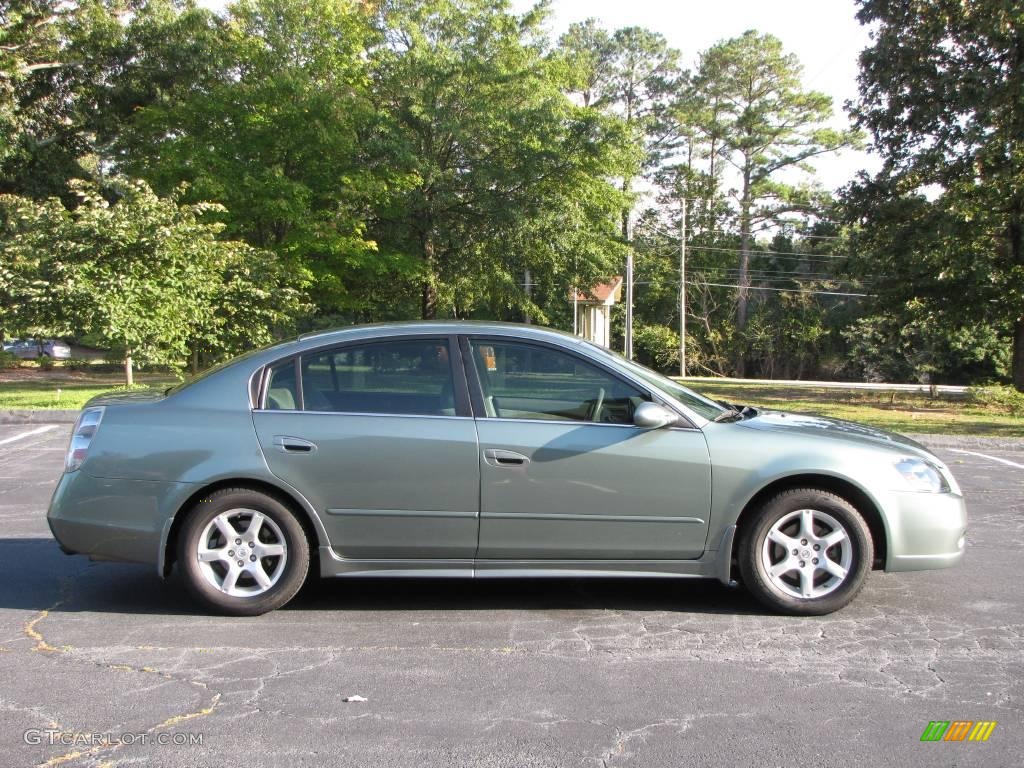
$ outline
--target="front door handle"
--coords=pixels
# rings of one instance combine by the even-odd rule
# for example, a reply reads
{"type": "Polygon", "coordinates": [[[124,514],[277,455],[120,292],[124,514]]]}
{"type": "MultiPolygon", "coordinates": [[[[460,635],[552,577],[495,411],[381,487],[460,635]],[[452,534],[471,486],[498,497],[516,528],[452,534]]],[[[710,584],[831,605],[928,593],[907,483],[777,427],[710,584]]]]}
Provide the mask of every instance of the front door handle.
{"type": "Polygon", "coordinates": [[[487,463],[493,466],[500,467],[519,467],[524,466],[531,461],[527,456],[512,451],[501,449],[486,449],[484,452],[484,458],[487,463]]]}
{"type": "Polygon", "coordinates": [[[273,444],[278,451],[289,453],[311,453],[317,450],[317,445],[310,441],[296,437],[280,435],[273,436],[273,444]]]}

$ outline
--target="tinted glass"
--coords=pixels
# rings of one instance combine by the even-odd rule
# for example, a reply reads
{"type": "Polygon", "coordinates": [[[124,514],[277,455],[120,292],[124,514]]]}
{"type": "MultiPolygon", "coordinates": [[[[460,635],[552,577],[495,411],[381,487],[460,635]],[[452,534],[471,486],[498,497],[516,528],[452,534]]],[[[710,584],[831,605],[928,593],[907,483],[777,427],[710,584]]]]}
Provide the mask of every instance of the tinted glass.
{"type": "Polygon", "coordinates": [[[551,348],[515,342],[476,340],[471,345],[484,396],[486,416],[501,418],[585,421],[615,424],[632,424],[635,405],[649,398],[631,385],[575,356],[551,348]]]}
{"type": "Polygon", "coordinates": [[[419,415],[455,415],[454,390],[447,341],[443,339],[417,339],[415,340],[378,342],[303,356],[302,379],[305,410],[339,412],[419,415]]]}
{"type": "Polygon", "coordinates": [[[268,384],[266,403],[266,410],[296,410],[298,400],[297,396],[294,360],[289,360],[273,367],[268,384]]]}

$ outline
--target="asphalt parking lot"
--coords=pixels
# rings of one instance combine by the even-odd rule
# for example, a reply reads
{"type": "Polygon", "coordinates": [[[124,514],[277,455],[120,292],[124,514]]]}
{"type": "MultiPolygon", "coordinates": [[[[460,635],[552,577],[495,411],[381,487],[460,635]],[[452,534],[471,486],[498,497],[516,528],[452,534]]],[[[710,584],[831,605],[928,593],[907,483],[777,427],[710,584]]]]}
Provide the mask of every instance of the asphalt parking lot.
{"type": "Polygon", "coordinates": [[[60,553],[43,517],[62,464],[69,426],[57,426],[24,437],[39,425],[0,425],[0,764],[15,766],[263,766],[498,766],[741,765],[776,766],[949,765],[1020,766],[1024,750],[1024,451],[963,446],[979,454],[937,451],[953,467],[969,499],[968,559],[956,570],[873,575],[854,605],[830,617],[799,619],[767,615],[742,592],[703,582],[663,581],[464,582],[340,580],[313,584],[285,609],[256,619],[229,619],[203,614],[186,598],[176,577],[163,583],[150,567],[97,562],[60,553]],[[988,742],[920,742],[921,734],[930,720],[998,721],[988,742]]]}

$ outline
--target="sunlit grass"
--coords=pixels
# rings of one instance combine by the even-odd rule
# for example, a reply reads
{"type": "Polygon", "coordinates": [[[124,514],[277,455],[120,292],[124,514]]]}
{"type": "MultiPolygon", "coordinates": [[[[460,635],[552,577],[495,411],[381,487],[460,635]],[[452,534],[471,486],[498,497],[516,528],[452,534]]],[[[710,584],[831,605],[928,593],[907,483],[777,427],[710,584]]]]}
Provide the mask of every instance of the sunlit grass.
{"type": "MultiPolygon", "coordinates": [[[[20,372],[17,376],[6,375],[0,378],[0,410],[23,409],[79,409],[92,397],[113,391],[125,391],[122,377],[116,374],[84,375],[41,373],[30,373],[20,372]]],[[[146,376],[136,377],[136,389],[159,387],[165,388],[177,383],[177,379],[161,376],[146,376]]]]}
{"type": "Polygon", "coordinates": [[[941,395],[932,399],[928,394],[916,392],[821,388],[728,382],[722,384],[698,381],[685,383],[695,390],[711,397],[735,403],[843,419],[902,433],[949,434],[965,434],[1010,437],[1024,437],[1024,418],[972,403],[968,398],[941,395]]]}

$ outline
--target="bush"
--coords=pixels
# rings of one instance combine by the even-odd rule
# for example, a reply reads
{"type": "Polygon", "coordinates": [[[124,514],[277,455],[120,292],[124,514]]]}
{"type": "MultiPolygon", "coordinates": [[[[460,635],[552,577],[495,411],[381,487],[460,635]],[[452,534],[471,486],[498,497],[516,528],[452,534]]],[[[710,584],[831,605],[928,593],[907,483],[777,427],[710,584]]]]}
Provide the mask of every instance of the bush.
{"type": "Polygon", "coordinates": [[[48,355],[44,355],[38,359],[38,364],[39,368],[43,371],[52,371],[55,366],[54,360],[48,355]]]}
{"type": "Polygon", "coordinates": [[[973,387],[968,390],[969,398],[973,403],[998,410],[1013,416],[1024,416],[1024,394],[1009,386],[993,385],[994,386],[973,387]]]}
{"type": "Polygon", "coordinates": [[[70,371],[82,372],[83,371],[92,371],[93,365],[90,360],[83,358],[69,358],[63,362],[63,367],[70,371]]]}
{"type": "Polygon", "coordinates": [[[678,333],[663,325],[638,325],[634,337],[634,341],[637,360],[641,363],[664,373],[678,374],[678,370],[680,355],[680,338],[678,333]]]}
{"type": "Polygon", "coordinates": [[[6,351],[0,351],[0,370],[19,368],[20,360],[13,354],[6,351]]]}

